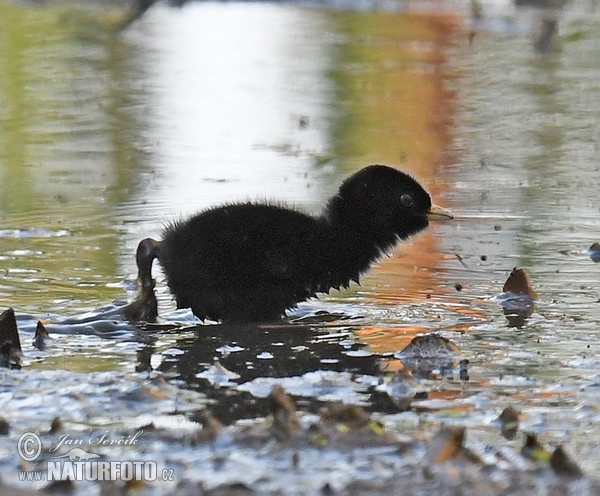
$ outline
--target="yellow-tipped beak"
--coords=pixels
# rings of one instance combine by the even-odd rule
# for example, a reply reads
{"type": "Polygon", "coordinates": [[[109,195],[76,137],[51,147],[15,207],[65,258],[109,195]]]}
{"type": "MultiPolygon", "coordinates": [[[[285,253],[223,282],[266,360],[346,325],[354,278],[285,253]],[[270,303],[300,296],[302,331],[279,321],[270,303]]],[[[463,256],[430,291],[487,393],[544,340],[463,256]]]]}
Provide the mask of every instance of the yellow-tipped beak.
{"type": "Polygon", "coordinates": [[[454,218],[453,212],[445,208],[432,204],[431,209],[427,212],[427,216],[429,220],[448,220],[454,218]]]}

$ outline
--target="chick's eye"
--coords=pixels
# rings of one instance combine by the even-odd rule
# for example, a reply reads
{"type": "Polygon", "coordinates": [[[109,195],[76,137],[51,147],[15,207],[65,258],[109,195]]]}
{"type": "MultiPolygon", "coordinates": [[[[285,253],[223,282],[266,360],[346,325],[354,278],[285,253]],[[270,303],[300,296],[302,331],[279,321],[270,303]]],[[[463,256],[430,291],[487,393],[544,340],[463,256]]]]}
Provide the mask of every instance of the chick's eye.
{"type": "Polygon", "coordinates": [[[408,208],[412,208],[414,206],[415,202],[413,197],[409,194],[405,193],[406,194],[402,194],[400,200],[403,206],[408,208]]]}

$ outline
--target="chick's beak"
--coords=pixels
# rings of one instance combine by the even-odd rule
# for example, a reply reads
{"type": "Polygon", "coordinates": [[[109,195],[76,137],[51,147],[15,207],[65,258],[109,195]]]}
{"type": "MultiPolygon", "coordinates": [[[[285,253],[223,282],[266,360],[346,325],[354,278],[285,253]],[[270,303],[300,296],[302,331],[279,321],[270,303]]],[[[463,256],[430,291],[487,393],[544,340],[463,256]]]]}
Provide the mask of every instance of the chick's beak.
{"type": "Polygon", "coordinates": [[[453,212],[448,209],[432,204],[429,210],[426,215],[429,220],[448,220],[454,218],[453,212]]]}

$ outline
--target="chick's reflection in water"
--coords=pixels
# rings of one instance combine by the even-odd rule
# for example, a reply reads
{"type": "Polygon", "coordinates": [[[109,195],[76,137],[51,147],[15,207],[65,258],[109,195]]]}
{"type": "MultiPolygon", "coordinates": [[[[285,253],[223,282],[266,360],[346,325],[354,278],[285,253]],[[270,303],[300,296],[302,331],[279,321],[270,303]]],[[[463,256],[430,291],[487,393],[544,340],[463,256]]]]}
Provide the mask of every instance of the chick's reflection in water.
{"type": "MultiPolygon", "coordinates": [[[[178,339],[173,346],[178,352],[157,356],[155,347],[147,347],[138,352],[138,370],[149,370],[151,362],[160,372],[184,381],[188,387],[196,388],[216,402],[212,410],[216,417],[225,422],[253,414],[252,408],[262,408],[249,393],[237,390],[238,385],[263,378],[268,382],[278,378],[296,378],[302,383],[301,377],[310,372],[321,371],[325,373],[350,372],[348,376],[340,376],[341,381],[351,381],[350,374],[377,376],[380,372],[380,357],[375,355],[363,356],[352,356],[339,342],[349,336],[343,332],[331,332],[313,325],[285,324],[262,325],[256,324],[223,323],[218,325],[199,325],[194,328],[194,336],[178,339]],[[241,401],[245,398],[253,401],[241,401]]],[[[267,410],[253,413],[267,414],[267,410]]]]}

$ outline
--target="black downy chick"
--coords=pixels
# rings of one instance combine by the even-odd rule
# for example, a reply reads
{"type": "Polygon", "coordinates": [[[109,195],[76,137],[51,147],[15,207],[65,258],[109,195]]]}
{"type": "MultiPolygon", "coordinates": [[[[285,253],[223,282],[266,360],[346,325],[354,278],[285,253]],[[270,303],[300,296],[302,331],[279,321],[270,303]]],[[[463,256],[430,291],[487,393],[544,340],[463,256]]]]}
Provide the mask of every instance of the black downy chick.
{"type": "Polygon", "coordinates": [[[316,217],[277,204],[251,203],[230,204],[209,209],[186,220],[171,223],[164,228],[162,241],[158,242],[149,238],[141,241],[138,250],[139,287],[153,293],[154,282],[151,275],[152,261],[157,258],[162,266],[170,289],[176,300],[178,308],[190,308],[198,318],[227,321],[272,321],[280,318],[298,303],[334,288],[347,287],[371,266],[377,259],[400,239],[405,239],[425,229],[431,219],[453,218],[452,212],[432,204],[429,195],[416,180],[399,170],[383,165],[370,165],[344,180],[336,195],[329,200],[320,216],[316,217]]]}

